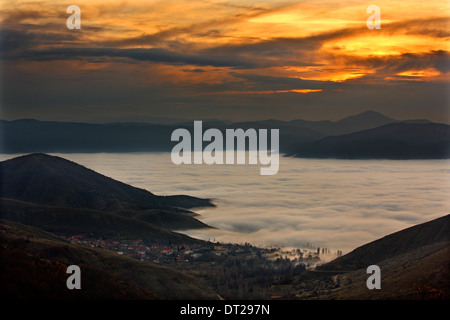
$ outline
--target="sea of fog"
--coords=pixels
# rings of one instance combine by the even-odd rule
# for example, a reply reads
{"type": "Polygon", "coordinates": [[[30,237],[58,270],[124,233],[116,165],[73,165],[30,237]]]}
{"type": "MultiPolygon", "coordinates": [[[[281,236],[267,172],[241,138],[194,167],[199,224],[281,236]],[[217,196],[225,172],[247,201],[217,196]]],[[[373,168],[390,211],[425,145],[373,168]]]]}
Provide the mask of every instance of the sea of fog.
{"type": "MultiPolygon", "coordinates": [[[[304,248],[308,245],[333,250],[341,250],[345,253],[361,245],[402,229],[448,214],[450,207],[450,160],[352,160],[281,158],[278,174],[270,176],[260,175],[260,165],[173,165],[169,153],[98,153],[93,154],[54,154],[76,162],[105,175],[140,188],[146,189],[158,195],[184,194],[206,198],[213,198],[217,208],[193,209],[200,214],[199,219],[216,229],[182,231],[194,237],[224,242],[242,243],[247,242],[261,246],[284,246],[290,248],[304,248]]],[[[17,155],[0,155],[1,161],[17,155]]]]}

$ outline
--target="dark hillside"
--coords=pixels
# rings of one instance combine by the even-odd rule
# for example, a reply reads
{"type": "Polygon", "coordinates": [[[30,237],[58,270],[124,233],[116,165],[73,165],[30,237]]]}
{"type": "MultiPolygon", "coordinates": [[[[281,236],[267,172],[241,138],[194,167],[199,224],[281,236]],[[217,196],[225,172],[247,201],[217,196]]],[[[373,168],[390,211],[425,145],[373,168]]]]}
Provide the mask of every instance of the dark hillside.
{"type": "Polygon", "coordinates": [[[369,243],[357,248],[351,252],[324,265],[317,268],[321,270],[353,270],[366,267],[373,264],[383,261],[419,248],[425,246],[437,243],[450,241],[450,236],[449,232],[450,214],[446,216],[393,233],[375,241],[369,243]]]}
{"type": "Polygon", "coordinates": [[[78,208],[86,208],[107,211],[113,211],[125,208],[146,209],[169,206],[188,208],[192,207],[213,206],[208,200],[186,196],[168,197],[159,197],[148,191],[128,185],[105,176],[71,161],[59,157],[42,154],[31,154],[0,162],[0,168],[1,186],[0,193],[3,198],[8,198],[45,205],[78,208]]]}

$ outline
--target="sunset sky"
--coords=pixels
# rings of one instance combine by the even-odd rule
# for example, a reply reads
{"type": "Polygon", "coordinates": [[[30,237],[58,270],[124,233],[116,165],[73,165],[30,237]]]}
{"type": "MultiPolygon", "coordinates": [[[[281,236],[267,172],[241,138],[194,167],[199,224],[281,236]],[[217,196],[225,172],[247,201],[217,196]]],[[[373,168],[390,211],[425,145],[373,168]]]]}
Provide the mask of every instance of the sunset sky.
{"type": "Polygon", "coordinates": [[[438,122],[449,122],[449,100],[450,1],[444,1],[301,1],[234,1],[230,0],[186,1],[122,1],[118,0],[24,1],[0,0],[1,98],[0,118],[8,120],[23,118],[47,120],[94,121],[144,121],[160,117],[204,120],[209,119],[234,120],[282,119],[335,120],[367,110],[374,110],[398,119],[426,118],[438,122]],[[66,8],[73,3],[81,8],[81,29],[68,30],[66,8]],[[374,4],[381,8],[381,29],[367,29],[368,6],[374,4]]]}

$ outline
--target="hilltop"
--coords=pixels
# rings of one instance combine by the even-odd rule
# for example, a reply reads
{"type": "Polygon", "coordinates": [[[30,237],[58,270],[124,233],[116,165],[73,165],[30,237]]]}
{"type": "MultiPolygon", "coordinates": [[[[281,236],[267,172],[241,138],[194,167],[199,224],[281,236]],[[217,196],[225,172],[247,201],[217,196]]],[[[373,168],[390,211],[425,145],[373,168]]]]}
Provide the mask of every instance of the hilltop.
{"type": "Polygon", "coordinates": [[[38,153],[18,157],[0,162],[1,190],[2,197],[45,205],[63,206],[75,208],[86,208],[111,212],[123,209],[146,209],[170,207],[192,208],[197,207],[214,206],[209,200],[186,196],[157,196],[149,191],[131,186],[98,173],[74,162],[60,157],[38,153]]]}

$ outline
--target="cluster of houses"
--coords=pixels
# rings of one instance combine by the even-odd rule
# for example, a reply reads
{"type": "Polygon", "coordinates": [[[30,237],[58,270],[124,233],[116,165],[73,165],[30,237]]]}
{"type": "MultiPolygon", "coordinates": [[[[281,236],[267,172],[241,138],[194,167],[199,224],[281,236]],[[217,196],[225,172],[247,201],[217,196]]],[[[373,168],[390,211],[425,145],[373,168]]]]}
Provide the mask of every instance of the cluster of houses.
{"type": "Polygon", "coordinates": [[[216,255],[214,256],[226,255],[231,253],[235,254],[245,252],[246,250],[245,246],[235,244],[231,245],[227,245],[218,243],[207,243],[203,245],[199,244],[175,244],[147,243],[142,240],[126,240],[98,239],[85,235],[75,235],[68,238],[69,241],[91,247],[107,249],[115,252],[120,255],[124,255],[139,259],[143,261],[151,261],[156,263],[177,262],[189,262],[204,256],[216,255]]]}
{"type": "Polygon", "coordinates": [[[300,249],[284,250],[281,248],[269,248],[263,249],[254,247],[247,243],[243,245],[237,244],[224,244],[217,242],[206,242],[198,244],[166,244],[155,242],[150,243],[140,239],[134,240],[98,239],[91,235],[80,235],[69,236],[69,241],[86,246],[107,249],[113,251],[120,255],[126,255],[144,261],[152,262],[160,264],[168,264],[193,263],[193,261],[207,261],[212,262],[227,256],[234,256],[244,254],[248,257],[264,255],[266,259],[273,261],[281,259],[290,260],[294,265],[303,264],[313,266],[328,258],[343,255],[339,250],[337,253],[331,253],[327,248],[307,249],[300,249]]]}

